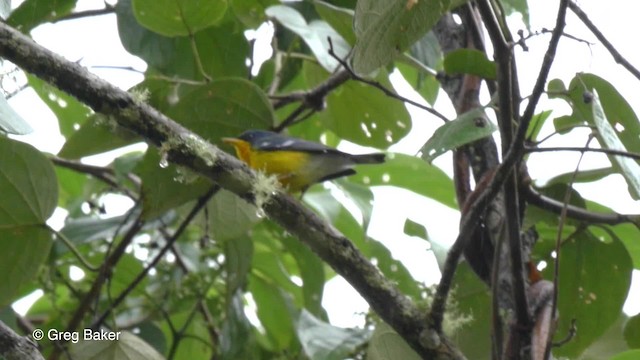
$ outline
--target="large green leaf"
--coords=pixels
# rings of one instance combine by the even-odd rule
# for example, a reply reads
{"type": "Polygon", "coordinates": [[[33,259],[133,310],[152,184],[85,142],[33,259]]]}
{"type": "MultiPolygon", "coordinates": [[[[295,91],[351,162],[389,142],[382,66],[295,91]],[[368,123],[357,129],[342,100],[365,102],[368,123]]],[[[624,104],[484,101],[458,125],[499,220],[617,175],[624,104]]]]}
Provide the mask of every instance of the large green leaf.
{"type": "Polygon", "coordinates": [[[257,306],[257,315],[265,329],[272,346],[276,351],[280,351],[290,346],[294,338],[294,327],[293,320],[289,311],[289,306],[287,296],[275,283],[271,283],[262,277],[254,275],[250,277],[249,286],[249,290],[253,296],[257,306]]]}
{"type": "Polygon", "coordinates": [[[248,203],[229,191],[224,190],[220,190],[210,202],[207,206],[209,210],[209,222],[211,231],[216,240],[221,241],[227,240],[232,241],[246,234],[251,227],[260,220],[257,214],[257,208],[253,205],[248,203]]]}
{"type": "Polygon", "coordinates": [[[355,71],[362,74],[367,74],[389,63],[427,33],[446,12],[466,2],[466,0],[444,0],[422,1],[392,0],[360,0],[357,4],[354,24],[357,40],[354,50],[353,66],[355,71]]]}
{"type": "MultiPolygon", "coordinates": [[[[186,37],[169,38],[147,29],[139,24],[134,16],[131,6],[131,0],[119,0],[116,6],[116,12],[118,23],[118,29],[121,41],[126,50],[142,58],[152,68],[170,77],[176,76],[187,79],[203,79],[197,65],[195,56],[190,39],[186,37]]],[[[247,41],[242,32],[236,28],[234,22],[225,22],[214,27],[210,27],[195,34],[195,44],[205,72],[214,78],[225,76],[247,76],[248,70],[245,61],[249,48],[247,41]]],[[[170,82],[166,82],[168,87],[177,85],[170,82]]],[[[153,77],[153,72],[147,76],[147,81],[153,77]]]]}
{"type": "Polygon", "coordinates": [[[346,329],[333,326],[316,318],[309,312],[302,310],[296,324],[296,332],[306,355],[312,360],[341,360],[346,358],[371,337],[371,333],[369,330],[356,328],[346,329]]]}
{"type": "MultiPolygon", "coordinates": [[[[572,106],[573,111],[571,115],[553,120],[557,130],[565,130],[569,127],[586,123],[600,128],[596,136],[602,147],[609,147],[613,138],[617,138],[624,149],[631,152],[640,153],[640,121],[631,107],[614,86],[604,79],[592,74],[580,73],[575,76],[567,89],[561,80],[556,79],[550,82],[548,86],[550,97],[562,98],[572,106]],[[605,122],[611,130],[606,135],[601,132],[605,122]],[[597,114],[599,121],[593,116],[597,114]]],[[[631,169],[621,167],[616,157],[609,156],[615,170],[624,176],[628,183],[631,195],[636,199],[640,198],[638,191],[639,184],[637,179],[639,175],[635,166],[631,169]]],[[[634,160],[629,160],[628,163],[634,162],[638,162],[634,160]]]]}
{"type": "Polygon", "coordinates": [[[308,23],[300,13],[295,9],[291,7],[282,5],[275,5],[266,9],[266,14],[280,23],[287,28],[301,37],[309,47],[320,63],[327,71],[334,71],[339,64],[336,59],[330,56],[328,52],[329,48],[329,43],[327,39],[331,38],[333,44],[333,48],[337,56],[342,59],[348,55],[350,48],[348,44],[327,22],[319,20],[313,20],[308,23]]]}
{"type": "Polygon", "coordinates": [[[367,351],[367,359],[374,360],[398,359],[409,360],[418,360],[422,358],[407,344],[405,340],[388,325],[386,323],[380,322],[376,327],[368,346],[367,351]]]}
{"type": "Polygon", "coordinates": [[[113,332],[114,336],[118,334],[118,341],[101,341],[84,338],[85,333],[83,330],[82,335],[83,341],[72,344],[70,351],[70,358],[98,360],[120,360],[129,359],[152,360],[161,360],[165,358],[148,344],[138,337],[127,331],[113,332]]]}
{"type": "MultiPolygon", "coordinates": [[[[341,138],[361,145],[379,148],[387,148],[404,137],[411,130],[411,120],[408,112],[403,103],[387,96],[379,90],[360,82],[349,81],[330,93],[326,100],[326,109],[319,113],[318,117],[326,129],[330,130],[341,138]]],[[[306,62],[304,66],[304,74],[308,87],[313,87],[325,80],[330,74],[316,65],[306,62]]],[[[392,89],[388,74],[384,71],[380,71],[376,79],[379,83],[387,88],[392,89]]]]}
{"type": "Polygon", "coordinates": [[[440,169],[416,157],[395,153],[387,155],[387,159],[384,164],[376,166],[363,166],[358,168],[358,173],[348,179],[352,181],[369,186],[394,186],[413,191],[419,194],[433,199],[443,204],[452,208],[457,209],[457,205],[452,182],[450,178],[440,169]]]}
{"type": "Polygon", "coordinates": [[[463,114],[454,120],[446,123],[438,128],[431,137],[424,145],[421,150],[423,158],[430,162],[440,155],[448,151],[469,143],[491,135],[497,128],[493,123],[486,118],[482,109],[474,109],[463,114]]]}
{"type": "Polygon", "coordinates": [[[220,343],[221,360],[250,359],[256,358],[252,353],[257,351],[258,346],[255,342],[255,337],[252,331],[253,327],[245,315],[242,292],[240,291],[230,295],[226,308],[226,313],[221,327],[219,345],[220,343]]]}
{"type": "Polygon", "coordinates": [[[323,294],[326,277],[325,275],[324,264],[320,258],[307,247],[303,245],[300,241],[287,234],[282,234],[280,239],[295,260],[303,283],[302,289],[304,304],[304,308],[315,316],[324,318],[326,315],[322,305],[323,294]]]}
{"type": "Polygon", "coordinates": [[[221,137],[236,136],[248,129],[266,129],[274,124],[274,113],[266,94],[254,84],[246,80],[238,78],[227,78],[214,81],[189,93],[181,99],[177,105],[168,111],[169,116],[207,140],[213,143],[218,143],[221,137]]]}
{"type": "Polygon", "coordinates": [[[52,239],[49,230],[42,226],[34,225],[16,226],[7,227],[5,226],[0,226],[0,308],[8,305],[15,300],[14,296],[18,294],[19,290],[27,284],[27,282],[34,278],[47,257],[52,243],[52,239]]]}
{"type": "Polygon", "coordinates": [[[51,215],[57,206],[58,187],[53,167],[49,160],[41,153],[30,145],[0,136],[0,195],[0,228],[22,225],[30,225],[43,224],[51,215]]]}
{"type": "MultiPolygon", "coordinates": [[[[572,319],[576,319],[579,329],[572,341],[560,347],[554,349],[554,354],[560,356],[577,357],[592,343],[605,332],[607,328],[613,324],[619,316],[626,298],[631,279],[632,262],[626,249],[619,239],[614,238],[608,243],[604,243],[587,231],[581,231],[572,238],[564,242],[560,250],[559,289],[558,306],[560,317],[556,336],[561,339],[568,332],[571,325],[572,319]]],[[[553,279],[553,266],[548,266],[543,273],[545,278],[553,279]]]]}
{"type": "Polygon", "coordinates": [[[7,20],[8,25],[16,28],[24,33],[28,33],[34,28],[42,23],[54,20],[71,12],[75,6],[77,0],[26,0],[17,8],[13,11],[7,20]]]}
{"type": "Polygon", "coordinates": [[[139,23],[153,31],[166,36],[184,36],[197,33],[197,32],[214,24],[222,18],[227,8],[227,0],[210,1],[194,0],[189,1],[177,0],[132,0],[134,13],[139,23]]]}
{"type": "MultiPolygon", "coordinates": [[[[606,116],[602,107],[597,91],[594,88],[593,109],[593,120],[598,130],[599,140],[605,148],[621,151],[627,151],[617,132],[612,126],[606,116]]],[[[633,194],[635,199],[640,199],[640,165],[634,160],[630,158],[621,156],[611,156],[617,165],[628,184],[630,193],[633,194]]]]}

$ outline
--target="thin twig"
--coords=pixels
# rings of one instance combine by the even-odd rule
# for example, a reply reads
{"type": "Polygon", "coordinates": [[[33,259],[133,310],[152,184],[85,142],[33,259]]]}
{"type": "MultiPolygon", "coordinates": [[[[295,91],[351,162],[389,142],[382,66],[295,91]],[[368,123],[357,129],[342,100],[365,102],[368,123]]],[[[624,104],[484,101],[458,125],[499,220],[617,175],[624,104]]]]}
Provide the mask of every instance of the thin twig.
{"type": "Polygon", "coordinates": [[[588,152],[603,153],[609,155],[620,156],[640,160],[640,154],[632,152],[612,149],[595,148],[573,147],[534,147],[526,146],[524,150],[527,153],[535,153],[548,152],[565,151],[588,152]]]}
{"type": "Polygon", "coordinates": [[[625,59],[607,39],[602,33],[588,17],[587,14],[582,11],[579,6],[572,1],[568,1],[568,6],[578,17],[596,37],[605,47],[610,53],[613,57],[616,62],[621,65],[625,68],[638,79],[640,80],[640,71],[633,66],[629,61],[625,59]]]}
{"type": "Polygon", "coordinates": [[[74,245],[65,235],[58,231],[52,228],[45,224],[46,229],[55,235],[71,252],[82,265],[88,270],[94,272],[99,271],[101,267],[92,265],[88,260],[86,260],[74,245]]]}
{"type": "MultiPolygon", "coordinates": [[[[579,208],[569,204],[567,207],[567,217],[577,220],[593,223],[599,223],[611,225],[615,225],[623,223],[636,223],[640,218],[640,214],[622,214],[614,213],[610,214],[604,213],[598,213],[579,208]]],[[[564,206],[563,202],[544,196],[531,187],[527,187],[523,194],[527,203],[557,214],[560,214],[564,206]]]]}
{"type": "MultiPolygon", "coordinates": [[[[107,167],[103,167],[86,164],[78,161],[70,160],[51,155],[49,158],[52,163],[58,166],[91,176],[107,184],[113,188],[121,191],[130,198],[136,201],[139,196],[124,186],[121,186],[118,182],[113,169],[107,167]]],[[[138,188],[140,185],[140,181],[137,177],[129,176],[128,177],[138,188]]]]}
{"type": "Polygon", "coordinates": [[[352,79],[369,85],[383,92],[385,95],[401,101],[412,105],[426,111],[446,122],[450,120],[435,109],[421,104],[398,94],[393,91],[388,89],[377,81],[369,80],[357,75],[351,68],[344,59],[342,59],[334,52],[332,40],[328,37],[329,46],[328,53],[348,72],[352,79]]]}
{"type": "MultiPolygon", "coordinates": [[[[563,229],[566,221],[568,210],[568,206],[570,202],[574,183],[577,177],[580,165],[586,151],[581,152],[581,153],[570,181],[565,192],[563,202],[563,207],[560,215],[560,219],[556,237],[554,270],[553,285],[553,290],[552,309],[551,313],[553,317],[557,310],[558,295],[560,256],[560,248],[561,246],[563,229]]],[[[552,345],[552,336],[549,336],[545,350],[545,359],[549,357],[550,352],[552,345]]],[[[594,139],[594,135],[591,133],[584,147],[584,150],[588,148],[590,142],[594,139]]],[[[549,323],[548,334],[552,334],[553,330],[554,322],[552,321],[549,323]]]]}
{"type": "Polygon", "coordinates": [[[96,16],[107,15],[115,13],[115,6],[110,5],[105,2],[105,8],[101,9],[95,9],[78,12],[72,13],[54,19],[50,22],[55,23],[63,21],[73,20],[83,18],[96,16]]]}
{"type": "Polygon", "coordinates": [[[98,328],[110,314],[146,276],[151,269],[157,265],[164,255],[173,245],[178,238],[183,232],[200,210],[205,206],[208,201],[220,188],[216,186],[200,198],[184,220],[177,229],[173,236],[169,239],[165,245],[153,259],[119,295],[92,325],[91,328],[98,328]]]}

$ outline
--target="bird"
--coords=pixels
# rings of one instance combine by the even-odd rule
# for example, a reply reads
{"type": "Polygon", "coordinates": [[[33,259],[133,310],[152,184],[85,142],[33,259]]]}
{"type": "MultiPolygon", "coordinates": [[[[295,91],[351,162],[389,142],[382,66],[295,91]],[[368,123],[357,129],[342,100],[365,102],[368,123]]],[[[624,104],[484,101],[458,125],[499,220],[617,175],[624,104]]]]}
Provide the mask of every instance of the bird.
{"type": "Polygon", "coordinates": [[[265,130],[247,130],[236,138],[224,137],[222,141],[233,146],[238,158],[253,169],[263,171],[269,175],[275,175],[282,186],[292,193],[301,192],[302,196],[311,185],[325,181],[355,174],[354,166],[360,164],[379,164],[385,162],[385,153],[375,153],[356,155],[343,152],[325,145],[265,130]]]}

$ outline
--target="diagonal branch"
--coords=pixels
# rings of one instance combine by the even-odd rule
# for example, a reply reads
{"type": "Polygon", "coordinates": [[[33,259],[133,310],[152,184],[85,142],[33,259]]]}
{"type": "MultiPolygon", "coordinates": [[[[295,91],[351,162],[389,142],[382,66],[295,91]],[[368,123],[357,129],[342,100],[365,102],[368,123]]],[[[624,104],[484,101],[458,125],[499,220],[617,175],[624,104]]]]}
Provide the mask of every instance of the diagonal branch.
{"type": "Polygon", "coordinates": [[[596,37],[605,47],[610,53],[613,57],[616,62],[621,65],[626,69],[633,75],[640,80],[640,71],[636,68],[618,52],[611,42],[609,42],[603,34],[588,17],[587,14],[582,11],[579,6],[572,1],[569,1],[568,6],[571,11],[575,13],[578,17],[596,37]]]}
{"type": "MultiPolygon", "coordinates": [[[[217,183],[222,187],[246,199],[253,199],[252,191],[257,177],[245,164],[216,148],[197,135],[178,124],[147,104],[137,101],[129,94],[90,73],[80,65],[68,61],[35,43],[30,39],[7,25],[0,23],[0,55],[15,64],[74,96],[98,112],[112,116],[118,124],[140,135],[150,144],[166,150],[168,161],[184,166],[217,183]]],[[[366,258],[357,249],[347,238],[313,212],[288,195],[278,192],[272,196],[263,209],[268,216],[311,249],[348,281],[368,302],[374,311],[407,341],[424,358],[458,359],[465,358],[450,341],[429,328],[427,323],[416,306],[366,258]]]]}

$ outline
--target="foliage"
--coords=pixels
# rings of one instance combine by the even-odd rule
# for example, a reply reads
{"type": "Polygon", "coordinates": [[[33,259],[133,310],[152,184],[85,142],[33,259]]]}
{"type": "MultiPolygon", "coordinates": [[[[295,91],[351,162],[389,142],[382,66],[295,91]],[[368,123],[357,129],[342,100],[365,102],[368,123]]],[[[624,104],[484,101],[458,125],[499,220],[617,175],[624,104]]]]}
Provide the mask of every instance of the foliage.
{"type": "MultiPolygon", "coordinates": [[[[188,168],[168,163],[166,149],[149,146],[145,152],[119,152],[106,167],[84,165],[79,159],[143,141],[139,136],[44,81],[28,74],[26,82],[57,118],[65,143],[57,155],[46,154],[21,141],[36,120],[19,116],[4,95],[0,97],[0,298],[3,322],[14,326],[19,315],[9,309],[11,304],[40,288],[43,294],[23,316],[46,333],[50,330],[112,329],[123,332],[120,342],[83,341],[70,344],[70,353],[80,358],[111,359],[265,359],[420,358],[397,332],[373,314],[364,328],[341,329],[331,324],[322,303],[325,284],[338,275],[320,257],[249,203],[188,168]],[[115,194],[126,197],[134,204],[124,215],[111,215],[103,206],[115,194]],[[46,224],[56,208],[66,211],[64,226],[57,232],[46,224]]],[[[252,129],[276,129],[284,123],[288,134],[331,145],[347,142],[387,153],[386,164],[359,168],[357,175],[334,182],[334,187],[313,186],[300,201],[348,237],[411,302],[431,305],[433,295],[385,245],[367,232],[373,212],[405,204],[379,204],[374,195],[377,187],[407,190],[457,210],[455,181],[430,161],[445,153],[494,136],[499,127],[486,117],[495,102],[466,111],[431,133],[416,134],[423,148],[418,156],[388,150],[414,132],[408,110],[401,100],[385,95],[379,88],[393,89],[390,73],[401,74],[426,103],[435,105],[443,79],[471,75],[490,81],[501,80],[500,68],[483,49],[459,49],[443,55],[432,27],[447,13],[465,4],[465,0],[341,0],[286,2],[272,0],[176,1],[120,0],[106,11],[116,17],[123,48],[147,62],[144,80],[130,91],[148,96],[144,101],[224,151],[233,152],[221,139],[252,129]],[[273,56],[260,66],[252,63],[253,45],[243,33],[268,22],[274,26],[273,56]],[[299,97],[334,81],[343,65],[351,65],[354,73],[317,99],[299,97]]],[[[599,354],[627,360],[638,356],[640,320],[622,314],[634,269],[640,269],[639,216],[628,217],[626,223],[602,223],[584,218],[561,219],[550,208],[528,205],[522,227],[535,226],[539,237],[530,257],[534,265],[548,264],[542,276],[553,280],[556,236],[562,222],[557,341],[567,336],[575,319],[579,327],[574,338],[552,352],[572,359],[599,354]]],[[[608,154],[612,167],[559,174],[537,191],[560,203],[569,191],[571,205],[590,214],[613,214],[609,208],[587,200],[570,186],[575,182],[594,182],[614,173],[625,179],[631,199],[640,198],[640,170],[638,158],[619,155],[640,153],[640,121],[614,85],[594,74],[578,74],[568,85],[557,78],[546,83],[549,97],[565,101],[572,109],[571,115],[560,115],[548,108],[537,108],[527,140],[529,145],[549,134],[540,130],[545,120],[552,120],[556,132],[578,134],[579,126],[590,125],[601,148],[618,151],[608,154]]],[[[491,359],[491,291],[464,263],[453,278],[455,311],[471,321],[456,327],[453,342],[470,359],[491,359]]],[[[75,0],[26,0],[8,16],[7,23],[28,34],[31,30],[73,14],[75,0]]],[[[529,10],[524,0],[501,0],[505,12],[518,13],[529,27],[529,10]]],[[[407,217],[404,232],[431,242],[429,228],[407,217]]],[[[44,355],[61,354],[49,338],[39,342],[44,355]]],[[[443,271],[444,252],[434,239],[432,248],[443,271]]]]}

